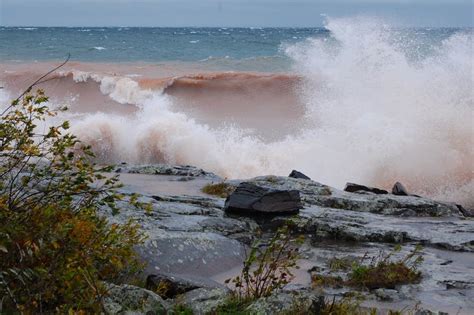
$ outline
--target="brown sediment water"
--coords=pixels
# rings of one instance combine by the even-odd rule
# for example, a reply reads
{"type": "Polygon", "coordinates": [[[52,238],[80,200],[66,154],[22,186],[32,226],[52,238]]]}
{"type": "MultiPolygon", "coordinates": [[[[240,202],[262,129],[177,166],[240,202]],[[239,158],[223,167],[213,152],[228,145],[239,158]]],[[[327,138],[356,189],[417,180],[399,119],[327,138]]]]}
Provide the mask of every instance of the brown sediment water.
{"type": "MultiPolygon", "coordinates": [[[[68,105],[71,110],[57,118],[71,120],[73,132],[95,149],[100,163],[153,163],[190,164],[212,171],[223,177],[240,178],[265,174],[286,175],[293,169],[298,169],[316,180],[341,188],[349,181],[389,189],[399,180],[413,193],[474,207],[472,192],[474,188],[474,134],[472,124],[472,80],[462,80],[455,90],[448,88],[449,83],[430,79],[433,70],[462,78],[465,73],[426,64],[421,69],[407,64],[402,72],[389,66],[381,72],[356,63],[347,56],[338,57],[341,64],[348,63],[354,68],[349,71],[316,47],[309,47],[308,56],[317,52],[321,55],[302,69],[296,69],[295,73],[270,73],[217,71],[196,63],[93,63],[71,62],[54,74],[41,86],[50,97],[52,106],[68,105]],[[327,69],[319,65],[323,61],[329,64],[327,69]]],[[[3,87],[0,99],[12,98],[56,63],[1,63],[0,80],[3,87]]]]}

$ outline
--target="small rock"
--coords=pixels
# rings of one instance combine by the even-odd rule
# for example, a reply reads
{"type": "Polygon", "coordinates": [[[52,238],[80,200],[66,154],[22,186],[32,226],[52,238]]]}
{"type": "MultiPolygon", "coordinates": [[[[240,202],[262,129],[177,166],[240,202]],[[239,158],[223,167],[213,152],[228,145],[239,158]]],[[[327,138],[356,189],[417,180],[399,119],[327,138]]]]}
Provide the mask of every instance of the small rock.
{"type": "Polygon", "coordinates": [[[147,289],[152,290],[158,293],[161,297],[166,298],[174,298],[176,295],[185,293],[192,290],[199,288],[214,288],[222,286],[218,283],[206,278],[200,278],[192,276],[180,276],[172,274],[164,273],[149,275],[146,280],[146,285],[147,289]]]}
{"type": "Polygon", "coordinates": [[[448,265],[454,262],[452,261],[454,260],[449,260],[445,261],[439,264],[442,265],[445,266],[443,265],[448,265]]]}
{"type": "Polygon", "coordinates": [[[398,299],[398,290],[380,288],[374,291],[374,293],[377,298],[378,299],[382,301],[392,301],[398,299]]]}
{"type": "Polygon", "coordinates": [[[183,305],[193,310],[193,314],[200,315],[208,314],[214,312],[219,306],[224,305],[227,301],[229,294],[229,289],[217,288],[212,289],[204,288],[200,288],[188,292],[184,294],[177,297],[175,301],[177,305],[178,304],[183,305]]]}
{"type": "Polygon", "coordinates": [[[392,190],[392,194],[402,196],[408,196],[409,194],[405,187],[399,182],[396,182],[393,187],[392,190]]]}
{"type": "Polygon", "coordinates": [[[151,291],[138,287],[130,285],[118,285],[107,283],[105,285],[108,291],[108,295],[103,300],[103,307],[106,314],[152,314],[156,315],[161,314],[166,314],[169,307],[165,301],[158,295],[151,291]]]}
{"type": "Polygon", "coordinates": [[[344,189],[344,191],[349,192],[362,192],[360,191],[370,192],[376,194],[388,194],[388,191],[381,189],[373,187],[370,187],[353,183],[347,183],[344,189]]]}
{"type": "Polygon", "coordinates": [[[288,177],[293,178],[302,179],[311,180],[311,178],[300,172],[295,170],[292,170],[292,171],[289,175],[288,177]]]}
{"type": "Polygon", "coordinates": [[[271,214],[277,215],[286,214],[296,214],[302,207],[301,200],[299,191],[295,190],[280,190],[270,187],[257,185],[249,182],[242,182],[236,189],[225,201],[225,212],[238,213],[248,215],[271,214]]]}
{"type": "Polygon", "coordinates": [[[462,214],[466,217],[474,217],[474,209],[467,209],[462,206],[463,205],[456,204],[456,206],[462,214]]]}
{"type": "Polygon", "coordinates": [[[453,289],[461,289],[459,290],[468,289],[474,287],[474,283],[467,282],[463,281],[450,280],[446,281],[444,281],[442,282],[446,285],[446,289],[448,290],[453,289]]]}
{"type": "Polygon", "coordinates": [[[281,314],[291,314],[290,312],[294,311],[294,307],[297,305],[301,314],[320,314],[320,310],[324,307],[324,297],[322,297],[313,293],[305,291],[279,292],[272,292],[270,296],[261,298],[256,300],[249,305],[246,310],[250,314],[268,315],[281,314]]]}

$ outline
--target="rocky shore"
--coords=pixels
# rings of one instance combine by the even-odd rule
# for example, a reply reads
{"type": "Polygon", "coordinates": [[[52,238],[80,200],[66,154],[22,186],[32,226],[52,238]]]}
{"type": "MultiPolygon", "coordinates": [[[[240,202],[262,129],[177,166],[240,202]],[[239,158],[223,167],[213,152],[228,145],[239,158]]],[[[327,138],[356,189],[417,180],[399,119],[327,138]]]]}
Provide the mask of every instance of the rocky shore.
{"type": "Polygon", "coordinates": [[[118,215],[106,214],[111,222],[122,223],[132,218],[140,224],[142,230],[147,236],[145,243],[137,249],[146,265],[143,277],[149,290],[132,286],[117,286],[110,284],[111,295],[107,298],[105,310],[110,314],[128,313],[165,314],[178,304],[186,306],[196,314],[207,314],[226,301],[230,291],[223,281],[240,273],[247,250],[259,233],[270,234],[290,217],[292,221],[291,234],[304,235],[305,241],[300,249],[301,257],[298,263],[300,267],[292,283],[268,297],[259,299],[250,304],[247,309],[251,314],[278,314],[290,310],[296,300],[305,305],[316,305],[322,296],[341,297],[357,290],[364,298],[363,307],[376,307],[382,315],[390,310],[410,310],[417,314],[474,314],[474,220],[472,211],[455,204],[436,201],[411,194],[398,182],[391,191],[349,183],[344,191],[319,183],[296,171],[288,177],[264,176],[243,180],[229,180],[225,182],[234,190],[227,199],[203,193],[202,188],[209,183],[222,183],[222,179],[213,174],[191,166],[148,165],[136,166],[123,164],[114,168],[124,185],[120,191],[126,195],[141,194],[140,201],[152,204],[150,211],[140,211],[124,205],[118,215]],[[333,258],[352,258],[392,251],[395,245],[402,245],[402,250],[395,255],[403,256],[420,243],[423,247],[424,262],[419,267],[423,278],[419,283],[373,290],[348,288],[344,285],[336,287],[316,288],[311,284],[311,273],[317,270],[320,275],[334,274],[329,265],[333,258]],[[158,295],[154,289],[165,282],[167,286],[166,294],[158,295]]]}

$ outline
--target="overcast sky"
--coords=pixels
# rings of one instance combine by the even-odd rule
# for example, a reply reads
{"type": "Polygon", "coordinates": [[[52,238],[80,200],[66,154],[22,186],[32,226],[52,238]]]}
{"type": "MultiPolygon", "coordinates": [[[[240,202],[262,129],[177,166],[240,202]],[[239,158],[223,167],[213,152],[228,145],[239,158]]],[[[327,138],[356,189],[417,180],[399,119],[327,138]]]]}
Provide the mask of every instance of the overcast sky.
{"type": "Polygon", "coordinates": [[[385,18],[392,24],[411,26],[473,26],[473,7],[472,0],[0,0],[0,25],[7,26],[286,26],[321,26],[323,21],[322,13],[333,17],[359,15],[377,16],[385,18]]]}

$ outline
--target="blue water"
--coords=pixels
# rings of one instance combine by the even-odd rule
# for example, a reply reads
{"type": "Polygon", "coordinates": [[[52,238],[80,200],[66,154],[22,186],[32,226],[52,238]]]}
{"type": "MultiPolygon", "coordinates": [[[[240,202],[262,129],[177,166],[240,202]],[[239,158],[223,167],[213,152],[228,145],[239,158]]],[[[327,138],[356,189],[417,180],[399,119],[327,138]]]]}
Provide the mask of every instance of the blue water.
{"type": "MultiPolygon", "coordinates": [[[[116,28],[56,28],[0,27],[0,60],[5,61],[42,61],[63,59],[70,52],[72,60],[94,62],[164,62],[169,61],[200,62],[233,62],[233,66],[247,68],[272,67],[283,70],[288,67],[288,60],[284,52],[284,47],[311,38],[330,37],[330,32],[323,28],[116,28]],[[238,61],[246,61],[240,65],[238,61]]],[[[412,41],[403,39],[404,44],[414,44],[433,48],[433,42],[439,42],[460,30],[455,28],[442,28],[438,29],[407,29],[400,31],[400,37],[413,37],[412,41]]],[[[422,47],[416,51],[424,51],[422,47]]]]}
{"type": "Polygon", "coordinates": [[[286,29],[268,28],[262,29],[240,28],[91,28],[0,28],[0,55],[3,60],[58,60],[69,52],[74,59],[82,61],[116,61],[197,61],[209,58],[222,58],[241,59],[257,57],[274,57],[283,56],[280,50],[282,44],[290,44],[309,37],[324,36],[329,32],[323,29],[286,29]]]}

